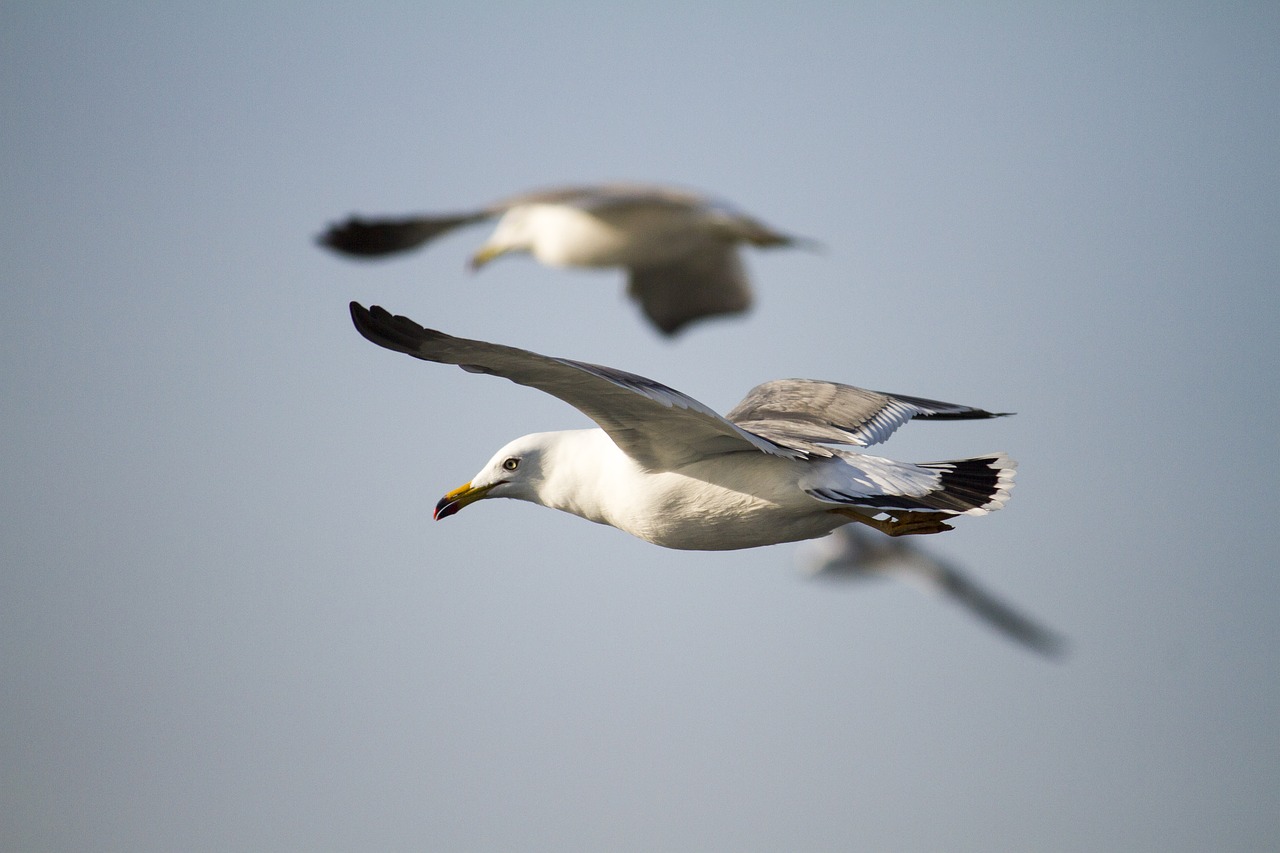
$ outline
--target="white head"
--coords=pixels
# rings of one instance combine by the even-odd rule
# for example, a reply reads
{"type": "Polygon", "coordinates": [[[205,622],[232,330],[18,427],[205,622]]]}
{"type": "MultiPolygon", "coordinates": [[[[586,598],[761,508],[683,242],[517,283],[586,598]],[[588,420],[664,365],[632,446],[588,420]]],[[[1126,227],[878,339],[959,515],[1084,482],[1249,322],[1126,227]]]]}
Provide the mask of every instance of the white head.
{"type": "Polygon", "coordinates": [[[555,433],[538,433],[524,436],[514,440],[498,451],[471,481],[445,495],[436,505],[434,519],[439,520],[454,514],[466,506],[482,499],[503,497],[542,503],[539,497],[542,485],[545,481],[544,467],[549,451],[555,447],[555,433]]]}
{"type": "Polygon", "coordinates": [[[477,270],[489,262],[502,255],[512,252],[533,252],[535,240],[535,207],[528,205],[515,205],[505,212],[500,219],[493,233],[471,258],[470,265],[472,270],[477,270]]]}

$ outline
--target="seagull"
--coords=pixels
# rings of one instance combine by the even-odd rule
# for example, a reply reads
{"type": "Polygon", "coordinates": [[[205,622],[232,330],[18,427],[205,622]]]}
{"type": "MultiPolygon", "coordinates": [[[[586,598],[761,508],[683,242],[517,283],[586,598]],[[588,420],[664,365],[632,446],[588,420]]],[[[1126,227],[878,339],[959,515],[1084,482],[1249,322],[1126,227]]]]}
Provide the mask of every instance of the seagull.
{"type": "Polygon", "coordinates": [[[1013,484],[1015,463],[1002,452],[960,460],[911,464],[847,450],[836,445],[862,447],[880,442],[909,419],[980,419],[1007,415],[915,397],[885,394],[831,382],[800,379],[776,380],[759,385],[723,418],[697,400],[652,380],[612,368],[543,355],[503,345],[449,336],[375,306],[367,309],[354,302],[349,306],[356,330],[374,344],[427,361],[457,365],[470,372],[494,375],[549,393],[585,413],[599,428],[529,434],[508,443],[467,483],[441,497],[433,516],[441,520],[482,499],[504,497],[532,502],[617,528],[662,547],[689,550],[735,550],[820,537],[849,522],[859,522],[891,536],[939,533],[953,528],[947,521],[961,515],[984,515],[1005,505],[1013,484]]]}
{"type": "Polygon", "coordinates": [[[779,232],[727,205],[684,190],[636,184],[609,184],[598,186],[557,188],[520,194],[472,212],[447,215],[365,219],[356,216],[328,228],[318,242],[344,254],[366,257],[380,256],[409,250],[458,227],[500,217],[492,235],[471,258],[473,271],[503,254],[526,251],[545,265],[556,267],[624,267],[628,273],[628,292],[656,328],[670,336],[696,320],[745,312],[753,302],[750,286],[736,247],[743,242],[763,248],[813,243],[779,232]]]}
{"type": "Polygon", "coordinates": [[[800,553],[805,571],[814,578],[840,581],[878,576],[898,577],[915,582],[933,592],[947,596],[1009,637],[1045,655],[1056,656],[1064,651],[1065,643],[1060,636],[1009,606],[951,564],[930,554],[909,540],[887,538],[853,526],[845,526],[822,539],[805,544],[800,553]]]}

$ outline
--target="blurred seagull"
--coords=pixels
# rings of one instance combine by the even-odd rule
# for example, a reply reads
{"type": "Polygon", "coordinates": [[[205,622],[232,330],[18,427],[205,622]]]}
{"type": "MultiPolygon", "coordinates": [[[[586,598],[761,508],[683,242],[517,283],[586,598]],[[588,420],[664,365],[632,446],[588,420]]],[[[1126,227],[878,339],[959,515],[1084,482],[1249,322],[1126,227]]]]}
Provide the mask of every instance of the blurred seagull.
{"type": "Polygon", "coordinates": [[[1065,644],[1061,637],[1004,603],[949,563],[933,556],[909,541],[889,538],[852,526],[845,526],[825,538],[805,544],[799,553],[804,570],[813,578],[836,580],[860,579],[875,576],[896,577],[915,582],[933,592],[948,596],[1006,635],[1045,655],[1057,656],[1065,650],[1065,644]]]}
{"type": "Polygon", "coordinates": [[[860,522],[892,536],[933,533],[953,529],[946,521],[958,515],[983,515],[1004,506],[1013,485],[1015,463],[1001,452],[963,460],[910,464],[841,449],[832,445],[866,446],[882,441],[909,419],[975,419],[1001,416],[980,409],[813,380],[778,380],[757,386],[724,418],[694,399],[652,380],[611,368],[546,356],[507,346],[452,337],[383,310],[350,303],[355,328],[372,343],[425,360],[461,366],[466,371],[495,375],[549,393],[586,413],[600,428],[525,435],[501,448],[471,481],[445,495],[436,506],[435,519],[444,519],[479,499],[503,497],[525,500],[615,527],[659,546],[693,550],[734,550],[819,537],[849,522],[860,522]]]}
{"type": "Polygon", "coordinates": [[[745,312],[752,303],[751,289],[736,247],[742,242],[761,247],[787,246],[812,242],[781,233],[726,205],[683,190],[643,185],[614,184],[601,186],[560,188],[521,194],[473,212],[449,215],[366,219],[355,217],[329,228],[319,239],[324,246],[349,255],[371,257],[409,250],[455,228],[500,216],[496,229],[470,260],[473,270],[506,253],[528,252],[543,264],[556,267],[625,267],[629,273],[628,292],[657,329],[670,336],[695,320],[745,312]]]}

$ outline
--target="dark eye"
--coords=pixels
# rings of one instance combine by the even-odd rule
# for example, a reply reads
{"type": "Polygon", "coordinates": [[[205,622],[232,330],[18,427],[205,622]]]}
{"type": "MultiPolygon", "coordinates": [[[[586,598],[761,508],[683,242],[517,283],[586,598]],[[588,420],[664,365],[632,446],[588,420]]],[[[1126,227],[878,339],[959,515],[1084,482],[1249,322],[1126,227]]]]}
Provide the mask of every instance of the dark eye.
{"type": "Polygon", "coordinates": [[[515,471],[519,465],[519,459],[513,457],[505,460],[502,464],[503,468],[508,471],[515,471]]]}

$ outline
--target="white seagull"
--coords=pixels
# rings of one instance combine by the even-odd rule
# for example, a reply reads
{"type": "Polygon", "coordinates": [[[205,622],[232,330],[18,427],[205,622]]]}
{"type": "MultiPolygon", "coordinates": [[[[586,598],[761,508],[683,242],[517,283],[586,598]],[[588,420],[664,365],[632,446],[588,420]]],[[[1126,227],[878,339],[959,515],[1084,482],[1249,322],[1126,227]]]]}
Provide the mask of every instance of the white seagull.
{"type": "Polygon", "coordinates": [[[1059,635],[1019,612],[969,577],[952,563],[931,554],[908,540],[887,538],[853,526],[845,526],[822,539],[804,544],[799,553],[804,569],[812,578],[837,581],[855,580],[873,577],[895,577],[912,582],[931,592],[948,597],[1009,637],[1045,655],[1056,656],[1065,651],[1065,642],[1059,635]]]}
{"type": "Polygon", "coordinates": [[[552,267],[625,268],[629,273],[628,292],[657,329],[670,336],[697,319],[744,313],[752,303],[751,289],[736,246],[745,243],[765,248],[812,242],[783,234],[724,204],[684,190],[646,185],[609,184],[598,186],[557,188],[518,195],[470,212],[445,215],[363,219],[355,216],[328,229],[319,239],[324,246],[349,255],[371,257],[406,251],[458,227],[500,216],[495,231],[470,260],[473,270],[506,253],[525,252],[552,267]]]}
{"type": "Polygon", "coordinates": [[[934,533],[952,529],[945,521],[960,515],[982,515],[1004,506],[1013,484],[1015,463],[1001,452],[963,460],[910,464],[842,449],[832,445],[865,446],[881,441],[909,419],[986,419],[1004,414],[913,397],[884,394],[835,383],[800,379],[771,381],[756,387],[726,417],[660,383],[612,368],[546,356],[508,346],[448,336],[375,306],[367,309],[353,302],[349,308],[357,330],[375,344],[428,361],[457,365],[468,371],[495,375],[549,393],[586,413],[600,428],[530,434],[501,448],[470,482],[446,494],[437,505],[434,518],[442,519],[481,499],[504,497],[529,501],[614,527],[663,547],[692,550],[731,550],[815,538],[850,522],[860,522],[890,535],[934,533]]]}

